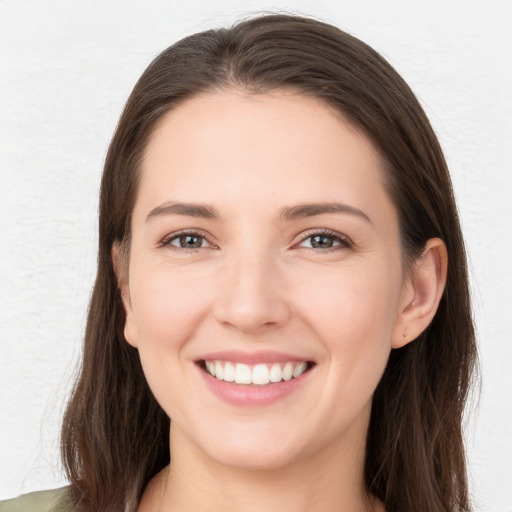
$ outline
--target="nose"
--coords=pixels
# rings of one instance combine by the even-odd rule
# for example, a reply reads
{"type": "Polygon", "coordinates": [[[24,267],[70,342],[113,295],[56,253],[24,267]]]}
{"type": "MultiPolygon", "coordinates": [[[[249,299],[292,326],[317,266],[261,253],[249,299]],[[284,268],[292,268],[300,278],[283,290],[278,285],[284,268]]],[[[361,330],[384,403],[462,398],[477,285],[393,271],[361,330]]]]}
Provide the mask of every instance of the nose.
{"type": "Polygon", "coordinates": [[[258,334],[284,325],[290,317],[291,310],[283,277],[275,257],[271,254],[247,255],[246,253],[227,259],[223,271],[219,273],[219,285],[218,292],[214,306],[214,313],[217,321],[226,326],[248,334],[258,334]]]}

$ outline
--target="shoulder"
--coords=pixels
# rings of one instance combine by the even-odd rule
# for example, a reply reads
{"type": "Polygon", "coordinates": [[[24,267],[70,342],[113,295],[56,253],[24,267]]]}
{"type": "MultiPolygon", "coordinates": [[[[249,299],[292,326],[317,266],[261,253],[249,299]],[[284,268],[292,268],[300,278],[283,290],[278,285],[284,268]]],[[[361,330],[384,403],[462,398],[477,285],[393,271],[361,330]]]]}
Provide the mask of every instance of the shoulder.
{"type": "Polygon", "coordinates": [[[64,487],[58,489],[28,493],[16,498],[4,501],[0,501],[0,512],[59,512],[70,511],[66,505],[68,502],[69,487],[64,487]]]}

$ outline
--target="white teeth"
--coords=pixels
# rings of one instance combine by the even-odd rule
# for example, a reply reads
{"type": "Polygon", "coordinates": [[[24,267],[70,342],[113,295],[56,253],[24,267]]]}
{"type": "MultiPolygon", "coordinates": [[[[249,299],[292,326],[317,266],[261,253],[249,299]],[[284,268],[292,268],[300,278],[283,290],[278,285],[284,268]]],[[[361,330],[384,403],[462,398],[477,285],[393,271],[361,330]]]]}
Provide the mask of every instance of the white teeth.
{"type": "Polygon", "coordinates": [[[250,384],[262,386],[283,381],[287,381],[300,376],[307,370],[308,364],[305,362],[296,363],[288,362],[284,365],[279,363],[269,364],[262,363],[251,366],[245,364],[221,361],[205,361],[206,371],[219,380],[223,380],[227,382],[235,382],[239,384],[251,385],[250,384]]]}
{"type": "Polygon", "coordinates": [[[264,385],[268,384],[270,380],[269,375],[269,371],[268,367],[264,364],[259,364],[254,367],[252,377],[252,383],[259,385],[264,385]]]}
{"type": "Polygon", "coordinates": [[[216,361],[218,362],[215,362],[215,375],[217,379],[222,380],[223,380],[224,369],[222,364],[220,361],[216,361]]]}
{"type": "Polygon", "coordinates": [[[301,362],[303,363],[299,363],[293,370],[293,372],[292,374],[294,378],[300,376],[306,370],[307,366],[308,365],[304,362],[301,362]]]}
{"type": "Polygon", "coordinates": [[[282,374],[283,380],[287,381],[291,379],[293,376],[293,372],[294,368],[292,363],[287,363],[284,368],[282,374]]]}
{"type": "Polygon", "coordinates": [[[236,364],[235,369],[235,382],[238,384],[251,384],[252,382],[251,370],[248,365],[242,364],[236,364]]]}
{"type": "Polygon", "coordinates": [[[226,362],[224,367],[224,371],[223,380],[224,380],[228,382],[233,382],[235,379],[235,368],[233,364],[228,362],[226,362]]]}
{"type": "Polygon", "coordinates": [[[274,383],[279,382],[282,380],[282,371],[281,367],[278,363],[274,363],[276,364],[273,364],[270,370],[270,382],[274,383]]]}
{"type": "Polygon", "coordinates": [[[212,376],[215,376],[215,363],[210,361],[206,361],[205,363],[207,369],[212,376]]]}

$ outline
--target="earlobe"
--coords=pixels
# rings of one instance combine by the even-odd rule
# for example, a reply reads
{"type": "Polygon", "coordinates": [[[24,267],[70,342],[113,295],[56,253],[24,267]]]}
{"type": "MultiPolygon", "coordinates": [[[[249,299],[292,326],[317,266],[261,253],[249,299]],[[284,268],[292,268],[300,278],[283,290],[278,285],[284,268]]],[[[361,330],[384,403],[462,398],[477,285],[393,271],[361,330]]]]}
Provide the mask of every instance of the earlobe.
{"type": "Polygon", "coordinates": [[[125,313],[125,318],[124,335],[127,342],[131,345],[135,347],[137,346],[135,333],[134,330],[132,305],[128,280],[127,271],[123,264],[120,245],[120,242],[114,242],[111,253],[113,266],[121,296],[125,313]]]}
{"type": "Polygon", "coordinates": [[[436,313],[445,288],[446,282],[448,258],[446,246],[442,240],[438,238],[429,239],[420,258],[416,261],[409,277],[406,290],[400,312],[400,318],[396,324],[392,342],[392,348],[401,348],[415,339],[428,327],[436,313]]]}

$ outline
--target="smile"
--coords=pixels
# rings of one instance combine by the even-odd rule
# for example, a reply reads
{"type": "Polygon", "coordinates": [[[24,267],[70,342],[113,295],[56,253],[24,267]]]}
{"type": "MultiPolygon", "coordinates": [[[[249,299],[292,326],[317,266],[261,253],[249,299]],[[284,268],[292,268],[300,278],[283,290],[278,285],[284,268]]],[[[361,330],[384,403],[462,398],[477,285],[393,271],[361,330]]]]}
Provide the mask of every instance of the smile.
{"type": "Polygon", "coordinates": [[[262,363],[251,365],[227,361],[213,360],[205,360],[203,369],[218,380],[226,382],[233,382],[237,384],[244,385],[264,386],[294,379],[300,376],[310,368],[311,364],[305,361],[297,362],[269,363],[262,363]]]}

